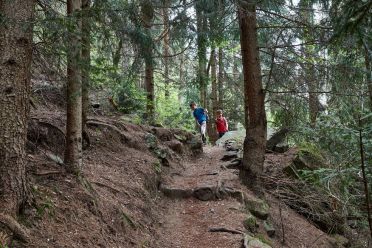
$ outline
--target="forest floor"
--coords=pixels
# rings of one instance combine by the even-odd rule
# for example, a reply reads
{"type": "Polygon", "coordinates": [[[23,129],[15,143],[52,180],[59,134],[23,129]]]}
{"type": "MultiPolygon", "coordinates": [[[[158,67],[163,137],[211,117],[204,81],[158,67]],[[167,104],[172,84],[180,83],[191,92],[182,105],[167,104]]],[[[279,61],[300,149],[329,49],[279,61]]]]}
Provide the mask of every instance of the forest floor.
{"type": "MultiPolygon", "coordinates": [[[[211,228],[221,228],[241,232],[247,232],[242,224],[248,214],[241,200],[231,197],[216,199],[200,200],[183,193],[192,190],[223,187],[244,192],[246,196],[254,197],[253,193],[246,189],[241,183],[238,176],[238,170],[225,169],[229,162],[220,161],[225,152],[223,148],[206,146],[201,156],[184,162],[181,170],[177,169],[170,173],[171,177],[164,182],[164,188],[176,192],[170,195],[172,199],[165,203],[162,213],[163,217],[159,240],[156,247],[173,248],[193,248],[198,247],[202,248],[213,247],[219,248],[234,247],[242,247],[243,241],[243,235],[238,233],[234,234],[227,232],[210,232],[211,228]]],[[[336,240],[320,230],[294,211],[284,205],[279,206],[279,202],[267,193],[266,198],[270,206],[270,218],[276,230],[275,237],[271,238],[267,235],[261,223],[257,231],[259,239],[274,247],[308,248],[313,247],[339,247],[336,240]],[[284,229],[284,244],[282,243],[284,229]]],[[[290,151],[286,154],[268,154],[265,166],[274,166],[284,162],[289,162],[294,153],[290,151]]]]}
{"type": "MultiPolygon", "coordinates": [[[[28,156],[27,173],[30,184],[30,202],[18,220],[30,231],[31,239],[28,244],[14,243],[11,247],[114,247],[180,248],[241,247],[245,231],[243,223],[248,214],[239,192],[246,197],[255,198],[254,194],[244,187],[239,180],[238,169],[226,169],[229,163],[221,160],[226,152],[222,147],[205,146],[199,155],[192,154],[189,141],[178,142],[180,137],[191,139],[192,135],[181,130],[161,128],[133,124],[126,121],[119,115],[96,115],[89,118],[88,132],[90,137],[91,145],[83,151],[84,167],[80,179],[66,172],[61,160],[64,150],[64,129],[65,119],[64,106],[58,102],[59,95],[54,98],[43,95],[36,109],[32,109],[28,137],[28,156]],[[211,228],[224,228],[238,232],[234,234],[228,232],[210,232],[211,228]],[[155,151],[164,151],[168,154],[164,164],[155,151]],[[155,150],[148,143],[154,136],[156,145],[155,150]]],[[[276,231],[274,236],[270,238],[264,229],[261,220],[255,236],[269,244],[274,248],[283,247],[293,248],[338,247],[337,240],[317,228],[305,218],[278,201],[267,192],[265,196],[270,207],[269,218],[276,231]]],[[[289,150],[286,154],[266,154],[265,170],[269,172],[290,162],[293,158],[293,151],[289,150]]]]}

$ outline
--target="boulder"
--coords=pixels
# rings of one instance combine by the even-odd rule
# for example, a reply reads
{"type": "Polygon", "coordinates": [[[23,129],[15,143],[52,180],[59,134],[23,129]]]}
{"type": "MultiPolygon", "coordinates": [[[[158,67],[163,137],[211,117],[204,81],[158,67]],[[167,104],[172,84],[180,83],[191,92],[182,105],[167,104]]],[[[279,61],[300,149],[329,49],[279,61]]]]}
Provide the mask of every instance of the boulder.
{"type": "Polygon", "coordinates": [[[173,136],[172,132],[169,129],[160,127],[155,127],[151,129],[151,130],[156,137],[160,139],[158,140],[164,141],[168,141],[172,140],[173,136]]]}
{"type": "Polygon", "coordinates": [[[235,159],[229,163],[229,164],[225,166],[228,169],[239,169],[241,167],[242,161],[242,160],[238,158],[236,159],[235,159]]]}
{"type": "Polygon", "coordinates": [[[313,170],[318,169],[323,167],[327,167],[327,165],[325,159],[319,154],[314,151],[312,151],[309,149],[300,149],[291,163],[284,167],[283,170],[287,175],[294,177],[298,177],[298,171],[301,170],[313,170]]]}
{"type": "Polygon", "coordinates": [[[165,193],[163,194],[173,199],[177,199],[186,198],[192,197],[193,193],[193,190],[191,189],[178,188],[170,186],[165,184],[161,184],[159,188],[161,192],[165,193]]]}
{"type": "Polygon", "coordinates": [[[269,237],[274,237],[275,235],[275,229],[271,222],[269,220],[265,220],[263,224],[264,228],[267,233],[269,237]]]}
{"type": "Polygon", "coordinates": [[[215,190],[210,187],[201,187],[196,189],[195,189],[193,193],[194,197],[198,199],[203,201],[207,201],[216,199],[216,195],[215,190]]]}
{"type": "Polygon", "coordinates": [[[278,144],[283,143],[289,131],[289,129],[287,128],[283,128],[281,129],[272,135],[269,139],[266,144],[266,149],[270,150],[274,150],[274,149],[278,144]]]}
{"type": "Polygon", "coordinates": [[[183,152],[183,144],[178,140],[172,140],[170,141],[166,141],[165,144],[166,145],[171,149],[176,152],[180,154],[184,153],[183,152]]]}
{"type": "Polygon", "coordinates": [[[283,142],[284,143],[277,144],[273,149],[273,151],[279,153],[283,153],[289,150],[289,145],[283,142]]]}
{"type": "Polygon", "coordinates": [[[229,151],[231,152],[228,152],[225,154],[224,155],[221,159],[223,161],[230,161],[234,159],[237,159],[238,157],[238,153],[234,151],[229,151]]]}
{"type": "Polygon", "coordinates": [[[245,195],[245,197],[244,201],[246,209],[247,209],[255,216],[260,219],[265,220],[268,218],[269,214],[269,205],[264,201],[260,199],[250,196],[245,195]]]}
{"type": "Polygon", "coordinates": [[[256,238],[253,237],[247,234],[244,237],[243,243],[243,247],[246,248],[272,248],[271,246],[261,241],[260,239],[256,238]]]}
{"type": "Polygon", "coordinates": [[[199,135],[193,135],[190,140],[187,141],[187,144],[192,151],[197,154],[202,153],[203,151],[203,144],[201,139],[199,135]]]}
{"type": "Polygon", "coordinates": [[[244,221],[243,220],[243,224],[246,229],[247,230],[251,232],[252,233],[256,233],[257,231],[257,229],[259,225],[258,225],[256,217],[249,213],[246,217],[244,221]]]}

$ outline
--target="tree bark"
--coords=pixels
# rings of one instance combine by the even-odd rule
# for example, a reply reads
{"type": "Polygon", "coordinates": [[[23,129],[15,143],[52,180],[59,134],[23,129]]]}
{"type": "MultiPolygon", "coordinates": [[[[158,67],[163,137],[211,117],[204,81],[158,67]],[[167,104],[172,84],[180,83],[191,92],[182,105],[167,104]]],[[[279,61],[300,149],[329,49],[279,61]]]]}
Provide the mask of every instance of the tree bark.
{"type": "Polygon", "coordinates": [[[217,77],[216,58],[216,52],[215,48],[212,47],[211,54],[211,80],[212,92],[211,96],[212,104],[212,113],[210,113],[210,117],[212,126],[212,129],[209,135],[210,138],[212,142],[215,142],[218,138],[216,133],[216,129],[214,120],[218,109],[217,87],[217,77]]]}
{"type": "Polygon", "coordinates": [[[155,96],[154,83],[153,48],[153,41],[151,35],[151,31],[152,23],[154,16],[154,11],[151,0],[142,0],[141,3],[141,8],[143,23],[145,29],[146,35],[146,40],[144,46],[145,74],[145,86],[147,94],[147,102],[146,104],[147,114],[146,118],[149,123],[152,124],[155,122],[155,96]]]}
{"type": "Polygon", "coordinates": [[[164,37],[163,44],[163,48],[164,72],[165,98],[166,99],[168,99],[170,94],[169,93],[169,11],[168,6],[169,8],[169,2],[168,0],[164,0],[163,13],[163,20],[165,32],[166,32],[164,37]]]}
{"type": "Polygon", "coordinates": [[[90,83],[90,65],[91,61],[90,52],[91,48],[90,37],[90,20],[89,15],[91,0],[82,0],[82,60],[83,64],[82,69],[82,132],[84,139],[89,147],[90,143],[88,135],[86,128],[87,117],[89,113],[90,109],[89,93],[90,83]]]}
{"type": "Polygon", "coordinates": [[[119,68],[118,67],[120,61],[122,48],[123,48],[123,41],[121,37],[120,36],[118,46],[115,52],[114,54],[113,52],[113,65],[115,68],[119,68]]]}
{"type": "MultiPolygon", "coordinates": [[[[309,100],[308,98],[309,114],[310,127],[315,127],[318,113],[318,93],[314,93],[318,91],[318,81],[315,76],[315,66],[307,63],[304,68],[305,76],[305,81],[308,87],[308,92],[309,100]]],[[[300,9],[301,7],[300,14],[304,23],[311,24],[313,21],[312,10],[312,2],[307,0],[301,0],[299,3],[300,9]]],[[[313,35],[309,27],[303,28],[302,38],[305,44],[309,42],[308,41],[313,39],[313,35]]],[[[308,59],[306,60],[311,60],[311,56],[313,56],[313,52],[310,46],[304,45],[303,50],[304,56],[308,59]]]]}
{"type": "MultiPolygon", "coordinates": [[[[25,163],[26,165],[26,158],[25,145],[27,137],[27,124],[29,116],[29,103],[32,51],[32,37],[34,4],[34,0],[15,0],[11,1],[0,1],[0,11],[3,22],[0,26],[0,120],[0,224],[0,236],[4,230],[4,225],[14,233],[16,233],[15,227],[20,228],[14,219],[21,210],[28,197],[25,163]]],[[[6,243],[0,244],[0,246],[6,246],[6,243]]]]}
{"type": "Polygon", "coordinates": [[[370,57],[369,52],[369,50],[366,44],[363,45],[365,58],[366,75],[366,79],[367,87],[369,95],[369,107],[372,112],[372,69],[370,57]]]}
{"type": "MultiPolygon", "coordinates": [[[[147,103],[146,107],[147,111],[147,119],[149,123],[153,124],[155,119],[154,112],[155,93],[154,90],[154,81],[153,72],[154,74],[152,58],[147,58],[149,59],[145,59],[145,85],[147,93],[147,103]]],[[[148,55],[146,56],[152,56],[152,49],[148,49],[148,55]]]]}
{"type": "Polygon", "coordinates": [[[256,24],[256,5],[250,1],[241,1],[238,10],[240,29],[241,50],[242,56],[244,81],[245,103],[246,137],[244,141],[243,162],[243,166],[240,176],[245,184],[258,193],[262,192],[259,178],[263,171],[263,167],[266,143],[267,129],[266,116],[264,104],[265,95],[262,86],[261,72],[257,41],[256,24]]]}
{"type": "Polygon", "coordinates": [[[220,46],[219,48],[218,53],[218,109],[223,109],[224,94],[223,87],[224,78],[223,71],[224,68],[222,67],[224,66],[223,61],[223,50],[220,46]]]}
{"type": "Polygon", "coordinates": [[[179,73],[179,86],[178,99],[180,104],[182,104],[184,100],[183,94],[184,82],[184,64],[185,56],[183,52],[180,56],[179,73]]]}
{"type": "Polygon", "coordinates": [[[77,13],[81,10],[81,0],[67,0],[67,13],[71,22],[71,28],[68,35],[67,70],[67,112],[66,135],[66,145],[64,157],[64,162],[68,171],[77,175],[80,174],[82,166],[82,94],[81,73],[79,64],[81,57],[81,41],[80,37],[81,25],[81,20],[77,13]]]}
{"type": "Polygon", "coordinates": [[[206,35],[206,18],[204,15],[202,8],[201,3],[195,2],[195,6],[197,22],[197,41],[198,53],[197,51],[198,57],[198,65],[197,78],[200,90],[200,105],[206,108],[207,104],[207,87],[206,66],[207,62],[206,55],[206,42],[207,44],[206,35]]]}

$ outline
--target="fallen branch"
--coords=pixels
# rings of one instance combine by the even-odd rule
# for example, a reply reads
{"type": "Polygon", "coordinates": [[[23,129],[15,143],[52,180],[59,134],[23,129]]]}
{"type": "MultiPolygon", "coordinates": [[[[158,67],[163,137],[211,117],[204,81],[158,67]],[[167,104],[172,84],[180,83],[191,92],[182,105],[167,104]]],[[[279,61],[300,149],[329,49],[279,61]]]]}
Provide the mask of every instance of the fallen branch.
{"type": "Polygon", "coordinates": [[[237,230],[229,229],[222,227],[212,227],[207,231],[212,232],[225,232],[233,234],[244,234],[244,232],[237,230]]]}
{"type": "Polygon", "coordinates": [[[44,176],[54,174],[60,174],[63,172],[61,171],[42,171],[40,172],[35,172],[32,174],[39,176],[44,176]]]}

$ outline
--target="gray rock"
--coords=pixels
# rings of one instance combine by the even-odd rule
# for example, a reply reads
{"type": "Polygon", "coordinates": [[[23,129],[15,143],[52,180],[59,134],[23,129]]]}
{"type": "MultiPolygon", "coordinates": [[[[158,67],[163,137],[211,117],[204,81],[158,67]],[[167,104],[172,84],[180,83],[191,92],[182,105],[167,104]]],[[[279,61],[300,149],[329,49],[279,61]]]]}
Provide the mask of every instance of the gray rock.
{"type": "Polygon", "coordinates": [[[216,199],[216,196],[215,189],[214,189],[210,187],[202,187],[195,189],[193,193],[194,197],[198,199],[203,201],[207,201],[216,199]]]}
{"type": "Polygon", "coordinates": [[[242,161],[241,159],[237,158],[230,162],[231,163],[225,166],[228,169],[239,169],[241,167],[242,161]]]}
{"type": "Polygon", "coordinates": [[[243,243],[243,247],[246,248],[272,248],[271,246],[263,242],[262,241],[247,234],[244,237],[243,243]]]}
{"type": "Polygon", "coordinates": [[[260,199],[250,196],[247,197],[245,194],[245,198],[244,200],[246,208],[255,216],[260,219],[265,220],[268,218],[269,212],[269,205],[264,201],[260,199]]]}
{"type": "Polygon", "coordinates": [[[173,199],[177,199],[188,198],[193,196],[193,190],[191,189],[175,188],[171,186],[163,184],[161,184],[159,188],[161,192],[165,193],[163,194],[173,199]]]}
{"type": "Polygon", "coordinates": [[[269,237],[274,237],[275,235],[275,231],[276,231],[271,222],[267,220],[265,221],[264,221],[263,225],[265,230],[267,233],[269,237]]]}
{"type": "Polygon", "coordinates": [[[243,224],[246,229],[247,230],[253,233],[256,233],[259,226],[257,222],[257,221],[256,217],[251,214],[248,214],[243,222],[243,224]]]}
{"type": "Polygon", "coordinates": [[[284,143],[281,143],[277,145],[273,148],[273,152],[274,151],[278,153],[283,153],[289,150],[289,145],[284,143]]]}
{"type": "Polygon", "coordinates": [[[231,152],[227,152],[221,159],[223,161],[230,161],[234,159],[238,158],[238,153],[233,151],[229,151],[231,152]]]}

